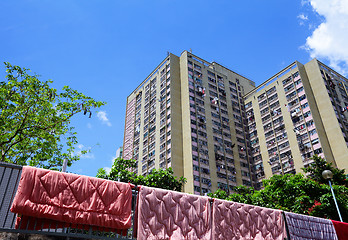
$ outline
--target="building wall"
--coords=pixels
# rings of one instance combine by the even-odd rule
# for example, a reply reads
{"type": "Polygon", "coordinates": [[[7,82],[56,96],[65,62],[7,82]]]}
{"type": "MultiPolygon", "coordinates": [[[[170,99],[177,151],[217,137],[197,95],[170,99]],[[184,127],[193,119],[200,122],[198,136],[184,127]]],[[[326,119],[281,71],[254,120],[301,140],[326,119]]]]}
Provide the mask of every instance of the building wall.
{"type": "Polygon", "coordinates": [[[132,157],[134,133],[134,128],[135,108],[135,100],[134,96],[130,96],[127,100],[126,116],[125,123],[124,145],[124,147],[123,158],[128,159],[132,157]]]}
{"type": "Polygon", "coordinates": [[[221,188],[230,190],[237,185],[243,184],[251,185],[250,172],[250,165],[246,149],[246,137],[243,116],[244,103],[242,95],[254,87],[254,83],[240,75],[216,63],[210,63],[184,50],[180,57],[170,54],[142,83],[128,98],[127,107],[134,117],[126,117],[126,126],[133,125],[133,129],[129,128],[125,129],[125,149],[132,145],[132,151],[124,151],[138,161],[138,167],[136,171],[140,174],[146,174],[154,168],[161,168],[172,167],[175,175],[187,177],[184,191],[189,193],[202,194],[221,188]],[[215,104],[211,101],[218,96],[219,100],[215,104]],[[237,142],[234,148],[231,146],[233,141],[237,142]],[[202,94],[202,89],[206,90],[206,94],[202,94]],[[243,156],[243,163],[239,163],[243,156]],[[154,97],[158,100],[153,102],[154,97]],[[235,128],[239,128],[238,133],[235,128]]]}
{"type": "Polygon", "coordinates": [[[146,174],[154,168],[171,166],[170,139],[171,136],[166,134],[170,131],[171,114],[170,116],[170,58],[166,57],[154,70],[130,95],[127,99],[127,114],[129,108],[133,113],[133,119],[126,116],[124,148],[123,158],[132,158],[136,160],[138,165],[136,172],[140,174],[146,174]],[[164,148],[161,150],[161,144],[159,143],[164,140],[164,148]],[[128,146],[131,146],[132,151],[126,151],[128,146]],[[162,135],[165,135],[165,139],[161,140],[162,135]],[[160,151],[164,155],[160,156],[160,151]]]}
{"type": "Polygon", "coordinates": [[[119,158],[123,157],[123,147],[122,146],[118,148],[116,152],[116,156],[114,157],[119,158]]]}
{"type": "Polygon", "coordinates": [[[190,108],[189,93],[188,76],[188,72],[186,69],[188,68],[187,57],[187,52],[184,52],[180,58],[180,67],[181,71],[180,72],[181,83],[180,87],[181,97],[180,99],[182,106],[181,120],[182,124],[182,132],[178,133],[182,135],[182,142],[186,144],[182,144],[183,168],[183,172],[184,172],[183,176],[187,178],[187,182],[184,187],[184,191],[190,193],[194,192],[193,178],[192,155],[191,128],[190,121],[190,108]]]}
{"type": "Polygon", "coordinates": [[[262,180],[276,174],[297,173],[310,164],[313,154],[319,154],[338,167],[347,169],[348,111],[342,109],[348,107],[348,80],[316,60],[311,61],[305,65],[295,61],[256,88],[254,82],[214,62],[208,62],[184,50],[180,57],[173,54],[167,56],[127,99],[126,124],[124,142],[124,157],[137,159],[138,165],[136,173],[147,175],[153,168],[163,168],[172,167],[176,176],[183,176],[188,179],[184,187],[185,192],[203,195],[219,188],[228,191],[239,185],[262,187],[262,180]]]}
{"type": "Polygon", "coordinates": [[[319,116],[322,123],[322,128],[319,134],[326,138],[326,144],[323,146],[326,159],[328,162],[332,162],[335,167],[348,169],[348,167],[347,132],[347,111],[342,111],[342,107],[344,110],[348,104],[347,89],[347,79],[337,73],[315,59],[305,65],[306,70],[311,88],[315,97],[313,98],[317,104],[319,116]]]}
{"type": "MultiPolygon", "coordinates": [[[[248,118],[251,157],[254,167],[255,180],[257,187],[261,187],[262,179],[270,177],[275,174],[294,173],[303,172],[302,168],[307,166],[314,161],[310,158],[315,154],[321,156],[338,167],[347,169],[347,145],[346,141],[347,127],[346,111],[341,113],[342,105],[348,105],[348,100],[346,88],[346,79],[336,73],[330,75],[336,75],[335,86],[331,87],[326,74],[321,73],[323,65],[315,59],[305,65],[295,62],[287,67],[252,91],[245,95],[246,111],[248,118]],[[342,88],[336,96],[333,91],[338,92],[337,87],[340,83],[342,88]],[[280,102],[273,107],[274,102],[280,102]],[[277,119],[281,120],[274,124],[277,119]],[[277,97],[273,98],[276,93],[277,97]]],[[[330,73],[329,68],[325,67],[330,73]]]]}
{"type": "Polygon", "coordinates": [[[323,152],[322,156],[325,156],[326,161],[332,161],[333,157],[329,141],[326,134],[326,130],[321,117],[322,111],[320,105],[319,106],[317,100],[319,97],[327,100],[323,102],[329,101],[326,88],[322,81],[313,75],[314,71],[319,71],[315,74],[320,74],[320,70],[318,68],[316,69],[310,66],[314,61],[310,61],[312,62],[308,65],[309,64],[304,65],[300,64],[301,66],[300,70],[303,77],[303,85],[305,88],[307,93],[308,102],[311,109],[313,120],[315,124],[318,135],[322,146],[323,152]]]}
{"type": "Polygon", "coordinates": [[[172,142],[170,147],[171,149],[171,156],[172,162],[171,166],[176,176],[183,176],[188,174],[184,174],[183,144],[182,130],[183,126],[182,117],[182,108],[181,93],[182,95],[181,87],[182,83],[181,82],[180,59],[176,56],[170,53],[170,78],[171,80],[170,85],[171,101],[170,105],[171,111],[171,136],[172,142]]]}
{"type": "Polygon", "coordinates": [[[180,57],[181,85],[182,119],[182,123],[184,174],[188,181],[185,187],[185,191],[197,194],[203,194],[221,188],[227,190],[231,190],[234,186],[242,184],[251,184],[250,177],[250,165],[246,155],[241,168],[240,159],[240,152],[240,148],[245,148],[246,136],[243,130],[242,108],[244,105],[242,96],[245,87],[248,91],[254,87],[253,82],[216,63],[210,63],[185,51],[180,57]],[[239,138],[244,142],[237,144],[233,150],[231,138],[233,135],[237,140],[235,129],[235,121],[240,122],[239,138]],[[232,114],[232,94],[230,90],[231,86],[234,88],[235,93],[233,93],[235,105],[235,109],[238,113],[232,114]],[[234,119],[234,115],[238,115],[238,119],[234,119]],[[213,101],[216,97],[217,101],[213,101]]]}
{"type": "MultiPolygon", "coordinates": [[[[245,108],[248,124],[248,128],[250,144],[248,147],[250,154],[251,161],[253,165],[254,181],[257,188],[261,187],[262,180],[276,174],[282,174],[296,171],[296,163],[293,161],[298,161],[298,150],[296,136],[293,130],[295,126],[291,118],[290,110],[295,107],[290,107],[286,95],[297,90],[295,86],[288,90],[284,90],[283,79],[290,79],[290,83],[294,85],[293,80],[296,79],[292,76],[298,71],[297,64],[295,62],[250,92],[245,97],[245,108]],[[292,150],[291,146],[294,146],[292,150]]],[[[296,93],[294,98],[299,98],[296,93]]]]}

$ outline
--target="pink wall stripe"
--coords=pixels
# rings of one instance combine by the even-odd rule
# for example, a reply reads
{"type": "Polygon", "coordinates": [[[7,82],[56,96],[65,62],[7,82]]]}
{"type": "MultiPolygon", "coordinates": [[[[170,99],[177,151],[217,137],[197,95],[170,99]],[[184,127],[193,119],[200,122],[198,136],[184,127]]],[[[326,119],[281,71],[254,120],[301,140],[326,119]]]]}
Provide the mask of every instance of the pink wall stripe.
{"type": "Polygon", "coordinates": [[[126,113],[126,121],[125,126],[126,124],[124,143],[124,147],[123,158],[126,159],[131,159],[133,154],[133,140],[134,132],[135,112],[135,104],[136,100],[135,98],[127,104],[126,113]]]}

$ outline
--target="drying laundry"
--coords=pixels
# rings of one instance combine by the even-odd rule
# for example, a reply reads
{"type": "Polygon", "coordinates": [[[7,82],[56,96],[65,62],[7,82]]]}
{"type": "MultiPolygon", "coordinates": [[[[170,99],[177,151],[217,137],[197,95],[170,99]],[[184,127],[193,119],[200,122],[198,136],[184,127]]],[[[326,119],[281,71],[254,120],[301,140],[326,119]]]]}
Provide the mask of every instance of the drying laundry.
{"type": "Polygon", "coordinates": [[[148,240],[155,239],[203,239],[211,240],[211,209],[208,197],[205,197],[166,190],[153,188],[142,186],[139,191],[138,197],[137,216],[137,239],[144,239],[148,240]]]}
{"type": "Polygon", "coordinates": [[[212,234],[212,240],[219,240],[226,239],[231,240],[248,239],[259,240],[283,240],[286,236],[285,227],[281,211],[244,204],[224,200],[214,199],[213,207],[212,234]]]}
{"type": "Polygon", "coordinates": [[[83,224],[97,226],[114,229],[126,229],[131,227],[131,205],[132,193],[130,184],[90,177],[24,166],[22,170],[21,178],[19,184],[12,206],[11,211],[26,217],[42,218],[51,219],[59,222],[77,224],[83,224]]]}
{"type": "Polygon", "coordinates": [[[348,240],[348,223],[342,222],[331,220],[334,226],[338,239],[339,240],[348,240]]]}
{"type": "Polygon", "coordinates": [[[304,215],[287,212],[285,212],[286,220],[290,236],[290,239],[295,240],[337,240],[336,232],[333,224],[330,220],[304,215]]]}
{"type": "Polygon", "coordinates": [[[212,101],[211,100],[212,104],[218,104],[218,98],[216,97],[214,97],[212,101]]]}

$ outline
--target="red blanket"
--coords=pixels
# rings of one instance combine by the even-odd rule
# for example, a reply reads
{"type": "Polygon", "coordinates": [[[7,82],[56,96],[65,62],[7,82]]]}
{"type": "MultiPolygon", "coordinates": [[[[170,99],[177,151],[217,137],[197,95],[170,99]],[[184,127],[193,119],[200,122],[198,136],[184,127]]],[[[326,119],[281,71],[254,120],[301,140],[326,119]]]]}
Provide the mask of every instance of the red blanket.
{"type": "Polygon", "coordinates": [[[331,220],[333,224],[336,231],[337,236],[339,240],[348,240],[348,223],[336,221],[335,220],[331,220]]]}
{"type": "Polygon", "coordinates": [[[70,223],[91,225],[114,229],[126,229],[131,227],[131,205],[132,193],[130,184],[84,176],[30,167],[23,167],[22,173],[17,192],[12,205],[11,211],[25,216],[50,219],[61,222],[70,223]]]}

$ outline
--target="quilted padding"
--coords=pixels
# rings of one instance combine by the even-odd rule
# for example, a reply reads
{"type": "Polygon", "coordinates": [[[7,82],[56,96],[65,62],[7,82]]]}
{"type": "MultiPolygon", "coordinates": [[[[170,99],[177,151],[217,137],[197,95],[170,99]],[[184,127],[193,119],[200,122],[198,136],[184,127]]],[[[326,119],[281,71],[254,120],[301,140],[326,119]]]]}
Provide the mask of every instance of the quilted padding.
{"type": "Polygon", "coordinates": [[[23,167],[22,173],[17,192],[10,211],[31,217],[52,219],[56,221],[92,225],[115,229],[126,229],[131,227],[131,204],[132,194],[130,184],[84,176],[30,167],[23,167]]]}
{"type": "Polygon", "coordinates": [[[139,197],[137,210],[138,220],[137,224],[138,230],[138,234],[137,239],[195,239],[211,239],[211,209],[208,197],[206,197],[153,188],[146,187],[142,186],[139,192],[138,198],[139,197]]]}
{"type": "Polygon", "coordinates": [[[337,240],[337,236],[332,222],[331,220],[314,217],[287,212],[285,212],[286,220],[291,240],[337,240]]]}
{"type": "Polygon", "coordinates": [[[213,205],[212,235],[213,240],[223,239],[234,240],[241,240],[239,239],[250,240],[282,240],[286,237],[284,221],[283,220],[281,211],[244,204],[234,202],[215,199],[213,205]]]}

